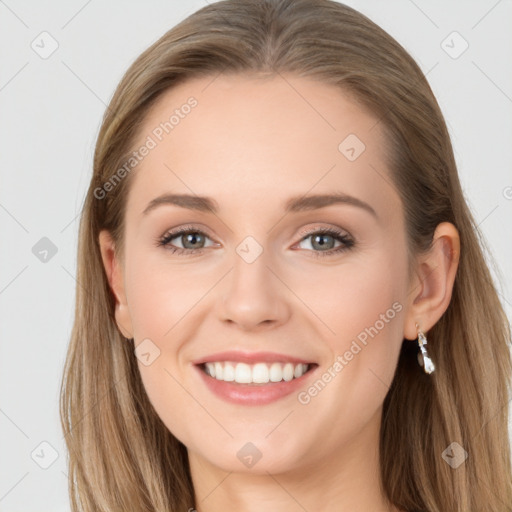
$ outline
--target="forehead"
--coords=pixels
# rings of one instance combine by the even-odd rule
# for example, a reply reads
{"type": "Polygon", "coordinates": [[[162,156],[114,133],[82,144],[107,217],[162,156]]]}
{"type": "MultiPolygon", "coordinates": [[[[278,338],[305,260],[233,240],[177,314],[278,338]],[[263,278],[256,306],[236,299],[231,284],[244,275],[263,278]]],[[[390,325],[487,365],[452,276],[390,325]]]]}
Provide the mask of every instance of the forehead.
{"type": "Polygon", "coordinates": [[[385,161],[386,143],[378,117],[350,100],[339,87],[292,75],[275,75],[271,77],[236,75],[214,75],[186,81],[165,92],[152,107],[142,123],[135,149],[145,145],[151,148],[136,166],[128,202],[141,213],[148,201],[164,192],[188,193],[216,197],[219,204],[239,198],[241,207],[251,201],[284,202],[288,197],[300,194],[338,191],[362,197],[366,201],[380,203],[385,209],[387,201],[398,198],[391,184],[385,161]]]}

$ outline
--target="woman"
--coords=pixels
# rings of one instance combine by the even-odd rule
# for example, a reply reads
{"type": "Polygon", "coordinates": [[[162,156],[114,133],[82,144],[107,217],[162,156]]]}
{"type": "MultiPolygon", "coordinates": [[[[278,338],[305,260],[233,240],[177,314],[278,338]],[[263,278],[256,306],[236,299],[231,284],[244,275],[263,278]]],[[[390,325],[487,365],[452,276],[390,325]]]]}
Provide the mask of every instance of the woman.
{"type": "Polygon", "coordinates": [[[508,387],[511,375],[508,326],[479,244],[478,229],[464,200],[445,122],[423,73],[404,49],[384,31],[352,8],[327,0],[222,1],[201,9],[172,29],[138,58],[123,77],[106,112],[96,146],[94,172],[84,206],[80,228],[76,316],[62,386],[61,413],[70,459],[70,491],[73,510],[215,511],[219,510],[500,511],[512,509],[512,485],[508,431],[508,387]]]}

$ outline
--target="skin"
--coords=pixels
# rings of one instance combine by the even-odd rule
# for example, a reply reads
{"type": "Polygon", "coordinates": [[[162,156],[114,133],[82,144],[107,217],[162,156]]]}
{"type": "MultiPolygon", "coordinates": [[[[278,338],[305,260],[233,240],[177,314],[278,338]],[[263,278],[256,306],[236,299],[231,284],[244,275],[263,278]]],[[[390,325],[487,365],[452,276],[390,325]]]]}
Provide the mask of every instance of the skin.
{"type": "MultiPolygon", "coordinates": [[[[459,237],[453,225],[444,222],[436,229],[432,251],[414,259],[414,277],[407,279],[408,256],[402,205],[385,163],[385,142],[378,119],[349,100],[337,87],[290,75],[267,77],[224,75],[191,80],[164,93],[143,121],[137,146],[192,95],[199,103],[144,159],[135,169],[127,203],[124,253],[116,256],[110,234],[103,230],[99,239],[106,272],[117,302],[116,321],[125,338],[134,338],[134,347],[148,337],[161,353],[149,366],[138,363],[148,397],[166,426],[188,448],[197,511],[321,510],[380,511],[398,510],[387,503],[380,488],[378,449],[382,404],[393,378],[403,340],[416,340],[418,323],[425,333],[440,319],[450,301],[459,253],[459,237]],[[308,404],[300,404],[296,393],[264,406],[233,405],[212,394],[191,365],[192,360],[220,351],[235,349],[281,352],[316,362],[318,378],[350,347],[353,340],[397,303],[402,307],[308,404]],[[291,197],[335,192],[349,194],[371,205],[377,216],[351,204],[337,204],[315,210],[284,214],[284,203],[291,197]],[[189,224],[207,234],[202,252],[187,256],[156,245],[156,241],[172,229],[189,224]],[[213,197],[219,205],[218,213],[194,211],[168,204],[141,214],[151,200],[165,192],[213,197]],[[350,235],[356,244],[342,252],[317,258],[314,253],[334,250],[342,243],[327,237],[328,248],[319,248],[303,230],[332,227],[350,235]],[[367,147],[355,161],[349,161],[337,148],[348,134],[355,134],[367,147]],[[250,264],[235,250],[250,235],[264,251],[250,264]],[[263,457],[249,469],[236,456],[247,442],[253,442],[263,457]]],[[[178,235],[171,241],[177,248],[188,242],[178,235]]]]}

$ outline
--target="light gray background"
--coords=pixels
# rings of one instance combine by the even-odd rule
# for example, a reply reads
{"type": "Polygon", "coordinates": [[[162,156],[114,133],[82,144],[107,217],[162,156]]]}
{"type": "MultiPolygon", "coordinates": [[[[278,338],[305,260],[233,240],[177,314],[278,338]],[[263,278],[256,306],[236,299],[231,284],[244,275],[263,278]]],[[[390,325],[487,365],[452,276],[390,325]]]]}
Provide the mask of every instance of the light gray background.
{"type": "MultiPolygon", "coordinates": [[[[66,454],[58,414],[58,396],[61,373],[73,319],[78,216],[90,177],[93,152],[102,114],[121,76],[138,54],[183,18],[206,4],[205,0],[135,2],[86,0],[39,2],[0,1],[0,174],[0,218],[2,261],[0,268],[1,345],[0,368],[0,462],[0,512],[68,511],[66,454]],[[45,236],[57,247],[57,253],[44,264],[31,250],[45,236]],[[44,60],[30,46],[39,44],[39,51],[51,49],[49,36],[39,36],[46,30],[58,43],[57,51],[44,60]],[[58,457],[46,470],[39,466],[51,464],[53,454],[58,457]]],[[[352,0],[347,3],[364,13],[390,33],[411,53],[426,74],[447,120],[465,193],[500,269],[500,294],[508,314],[512,318],[512,239],[510,232],[512,213],[512,4],[510,0],[454,1],[398,0],[385,2],[352,0]],[[463,40],[447,36],[456,30],[470,45],[457,59],[450,56],[462,49],[463,40]]]]}

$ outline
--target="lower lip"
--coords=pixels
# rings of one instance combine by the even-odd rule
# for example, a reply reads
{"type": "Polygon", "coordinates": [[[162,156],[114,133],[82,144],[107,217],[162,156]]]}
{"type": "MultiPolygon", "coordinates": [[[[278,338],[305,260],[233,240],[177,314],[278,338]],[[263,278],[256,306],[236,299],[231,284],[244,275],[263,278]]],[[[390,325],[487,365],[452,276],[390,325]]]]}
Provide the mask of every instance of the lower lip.
{"type": "Polygon", "coordinates": [[[264,405],[276,401],[297,391],[304,386],[305,382],[315,370],[316,366],[309,370],[303,375],[290,381],[281,381],[276,383],[260,384],[242,384],[218,380],[206,374],[201,367],[196,365],[195,367],[200,374],[207,387],[217,396],[228,402],[237,404],[248,405],[264,405]]]}

